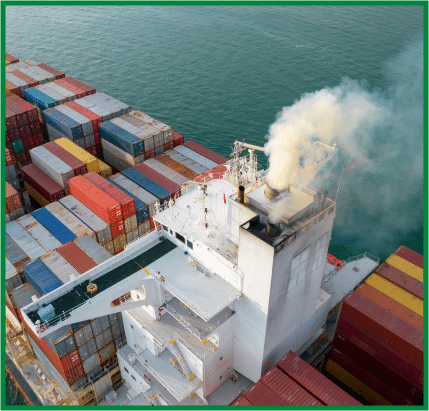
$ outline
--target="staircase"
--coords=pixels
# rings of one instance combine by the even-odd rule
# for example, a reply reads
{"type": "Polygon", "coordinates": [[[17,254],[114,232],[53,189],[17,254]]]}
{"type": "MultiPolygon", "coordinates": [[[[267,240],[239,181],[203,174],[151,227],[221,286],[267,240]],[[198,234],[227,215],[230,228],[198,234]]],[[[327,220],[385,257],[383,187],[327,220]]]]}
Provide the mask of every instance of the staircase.
{"type": "Polygon", "coordinates": [[[177,361],[175,362],[174,363],[178,369],[184,376],[190,380],[194,378],[194,375],[191,370],[188,364],[181,351],[180,347],[175,339],[173,339],[170,343],[172,349],[177,361]]]}
{"type": "Polygon", "coordinates": [[[169,314],[171,315],[181,324],[189,331],[200,340],[202,339],[202,335],[201,331],[189,323],[186,319],[170,306],[166,303],[164,307],[169,314]]]}

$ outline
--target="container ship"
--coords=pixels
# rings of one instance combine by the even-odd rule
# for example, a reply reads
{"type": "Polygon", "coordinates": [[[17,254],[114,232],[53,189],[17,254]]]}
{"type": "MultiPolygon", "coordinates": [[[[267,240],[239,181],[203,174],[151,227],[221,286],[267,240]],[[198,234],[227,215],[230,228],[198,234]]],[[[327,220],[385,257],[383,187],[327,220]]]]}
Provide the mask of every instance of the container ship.
{"type": "Polygon", "coordinates": [[[264,148],[236,141],[230,160],[184,137],[162,122],[43,63],[30,60],[21,61],[6,54],[6,308],[7,368],[31,405],[303,405],[420,404],[423,396],[423,257],[402,246],[380,266],[378,258],[367,253],[342,261],[327,253],[337,204],[324,192],[315,192],[297,182],[280,191],[269,186],[266,171],[259,168],[255,152],[264,148]],[[270,217],[280,204],[282,211],[280,219],[270,217]]]}

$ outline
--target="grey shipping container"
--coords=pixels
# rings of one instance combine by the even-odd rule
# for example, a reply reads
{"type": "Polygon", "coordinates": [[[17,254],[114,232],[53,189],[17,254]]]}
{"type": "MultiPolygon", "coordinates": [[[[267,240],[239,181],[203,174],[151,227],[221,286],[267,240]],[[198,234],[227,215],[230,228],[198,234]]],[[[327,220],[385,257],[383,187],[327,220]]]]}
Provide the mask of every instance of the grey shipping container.
{"type": "Polygon", "coordinates": [[[79,347],[83,345],[88,341],[92,339],[93,339],[93,334],[92,329],[90,324],[86,325],[75,332],[74,336],[77,346],[79,347]]]}
{"type": "Polygon", "coordinates": [[[128,233],[137,229],[137,219],[136,215],[132,215],[132,216],[124,220],[125,233],[128,233]]]}
{"type": "Polygon", "coordinates": [[[103,349],[99,350],[99,355],[101,365],[102,364],[115,355],[115,346],[113,342],[109,343],[111,344],[106,345],[103,349]]]}
{"type": "Polygon", "coordinates": [[[74,350],[69,348],[73,346],[75,350],[76,347],[73,336],[70,330],[65,326],[64,326],[48,335],[48,336],[44,338],[45,341],[58,356],[60,359],[64,357],[72,351],[74,350]]]}
{"type": "Polygon", "coordinates": [[[113,324],[111,329],[112,333],[113,339],[116,339],[115,340],[120,337],[122,333],[121,334],[120,326],[118,322],[114,323],[116,324],[113,324]]]}
{"type": "Polygon", "coordinates": [[[139,238],[139,233],[138,229],[134,229],[136,230],[130,232],[126,234],[126,238],[127,244],[139,238]]]}
{"type": "Polygon", "coordinates": [[[122,321],[122,315],[119,311],[118,313],[116,313],[108,315],[111,326],[112,325],[120,321],[122,321]]]}
{"type": "Polygon", "coordinates": [[[195,172],[199,174],[203,174],[204,172],[208,170],[208,168],[203,166],[192,159],[186,156],[185,156],[174,149],[165,152],[165,155],[185,166],[195,172]]]}
{"type": "Polygon", "coordinates": [[[209,159],[182,145],[174,148],[174,150],[191,159],[208,169],[210,169],[214,168],[218,166],[218,164],[209,159]]]}
{"type": "Polygon", "coordinates": [[[64,284],[69,282],[75,278],[77,278],[80,274],[64,257],[57,252],[53,251],[40,259],[45,263],[45,264],[64,284]]]}
{"type": "Polygon", "coordinates": [[[149,232],[150,232],[151,228],[150,227],[150,221],[146,221],[138,226],[139,236],[140,237],[144,235],[149,232]]]}
{"type": "Polygon", "coordinates": [[[98,353],[95,353],[84,361],[83,360],[83,365],[85,373],[87,374],[94,370],[94,369],[100,365],[100,363],[98,353]]]}
{"type": "Polygon", "coordinates": [[[33,261],[47,253],[47,251],[16,221],[14,221],[6,224],[6,232],[10,237],[21,249],[25,249],[25,252],[33,261]]]}
{"type": "Polygon", "coordinates": [[[15,220],[23,216],[24,214],[24,210],[21,206],[21,208],[19,208],[10,212],[10,220],[15,220]]]}
{"type": "Polygon", "coordinates": [[[98,317],[91,322],[91,326],[94,336],[96,336],[100,334],[103,330],[101,328],[100,321],[98,317]]]}
{"type": "Polygon", "coordinates": [[[84,361],[92,355],[97,352],[97,349],[96,344],[94,339],[91,339],[86,342],[80,347],[78,349],[79,355],[82,361],[84,361]]]}
{"type": "Polygon", "coordinates": [[[103,248],[112,255],[114,255],[115,252],[114,249],[113,241],[110,241],[102,245],[103,248]]]}
{"type": "Polygon", "coordinates": [[[5,236],[5,245],[6,257],[18,272],[22,272],[24,266],[31,262],[30,257],[12,240],[7,233],[5,236]]]}
{"type": "Polygon", "coordinates": [[[110,323],[109,318],[108,316],[101,316],[103,317],[99,317],[100,323],[101,328],[103,331],[110,327],[110,323]]]}
{"type": "Polygon", "coordinates": [[[92,238],[87,236],[84,236],[74,240],[74,243],[82,250],[92,259],[98,264],[100,264],[105,261],[106,261],[113,256],[108,252],[98,243],[92,238]]]}
{"type": "Polygon", "coordinates": [[[18,272],[8,259],[6,259],[6,289],[7,291],[11,291],[17,288],[23,284],[22,278],[18,272]]]}
{"type": "Polygon", "coordinates": [[[60,203],[80,219],[84,223],[96,233],[97,237],[97,241],[101,244],[105,243],[112,240],[112,235],[110,227],[108,224],[72,195],[69,195],[59,200],[60,203]]]}
{"type": "Polygon", "coordinates": [[[40,294],[28,283],[26,283],[13,290],[12,293],[11,299],[14,305],[18,308],[22,308],[32,303],[33,301],[32,297],[35,296],[40,299],[40,294]]]}

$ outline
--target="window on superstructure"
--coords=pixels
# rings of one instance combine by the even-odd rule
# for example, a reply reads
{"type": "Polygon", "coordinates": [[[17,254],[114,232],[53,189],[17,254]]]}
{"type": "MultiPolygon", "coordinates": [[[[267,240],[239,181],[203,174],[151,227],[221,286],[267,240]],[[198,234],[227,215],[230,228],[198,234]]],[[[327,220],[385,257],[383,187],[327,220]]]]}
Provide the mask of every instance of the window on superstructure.
{"type": "Polygon", "coordinates": [[[293,259],[292,262],[290,277],[288,288],[288,291],[292,289],[299,283],[304,280],[307,272],[307,267],[310,254],[310,247],[308,247],[293,259]]]}
{"type": "Polygon", "coordinates": [[[193,243],[192,242],[188,240],[187,243],[188,248],[193,249],[193,243]]]}
{"type": "Polygon", "coordinates": [[[326,233],[320,237],[316,243],[316,251],[314,261],[312,267],[312,271],[313,271],[320,267],[324,262],[326,258],[327,250],[327,246],[329,237],[329,233],[326,233]]]}
{"type": "Polygon", "coordinates": [[[126,367],[124,367],[124,371],[128,373],[129,373],[129,372],[126,367]]]}
{"type": "Polygon", "coordinates": [[[186,244],[185,238],[181,235],[178,233],[176,233],[176,239],[177,239],[184,244],[186,244]]]}
{"type": "Polygon", "coordinates": [[[136,380],[136,379],[132,374],[131,376],[134,380],[135,382],[136,380]]]}
{"type": "Polygon", "coordinates": [[[164,225],[162,225],[163,230],[167,232],[168,232],[168,227],[164,225]]]}

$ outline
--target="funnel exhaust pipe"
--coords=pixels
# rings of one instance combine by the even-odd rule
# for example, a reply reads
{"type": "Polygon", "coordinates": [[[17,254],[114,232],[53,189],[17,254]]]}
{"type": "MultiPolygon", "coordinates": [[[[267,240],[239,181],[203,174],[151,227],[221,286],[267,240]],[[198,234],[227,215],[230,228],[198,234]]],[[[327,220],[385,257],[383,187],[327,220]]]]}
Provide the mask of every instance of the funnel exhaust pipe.
{"type": "Polygon", "coordinates": [[[271,223],[269,222],[271,221],[267,220],[266,233],[268,237],[274,237],[281,233],[279,232],[281,231],[279,225],[271,223]]]}
{"type": "Polygon", "coordinates": [[[241,185],[238,187],[238,191],[237,200],[240,204],[244,204],[244,195],[245,187],[241,185]]]}
{"type": "Polygon", "coordinates": [[[268,183],[267,182],[266,188],[264,192],[264,194],[267,200],[271,201],[269,202],[273,202],[277,201],[278,196],[282,193],[290,193],[290,185],[289,185],[284,189],[280,191],[273,188],[268,185],[268,183]]]}

